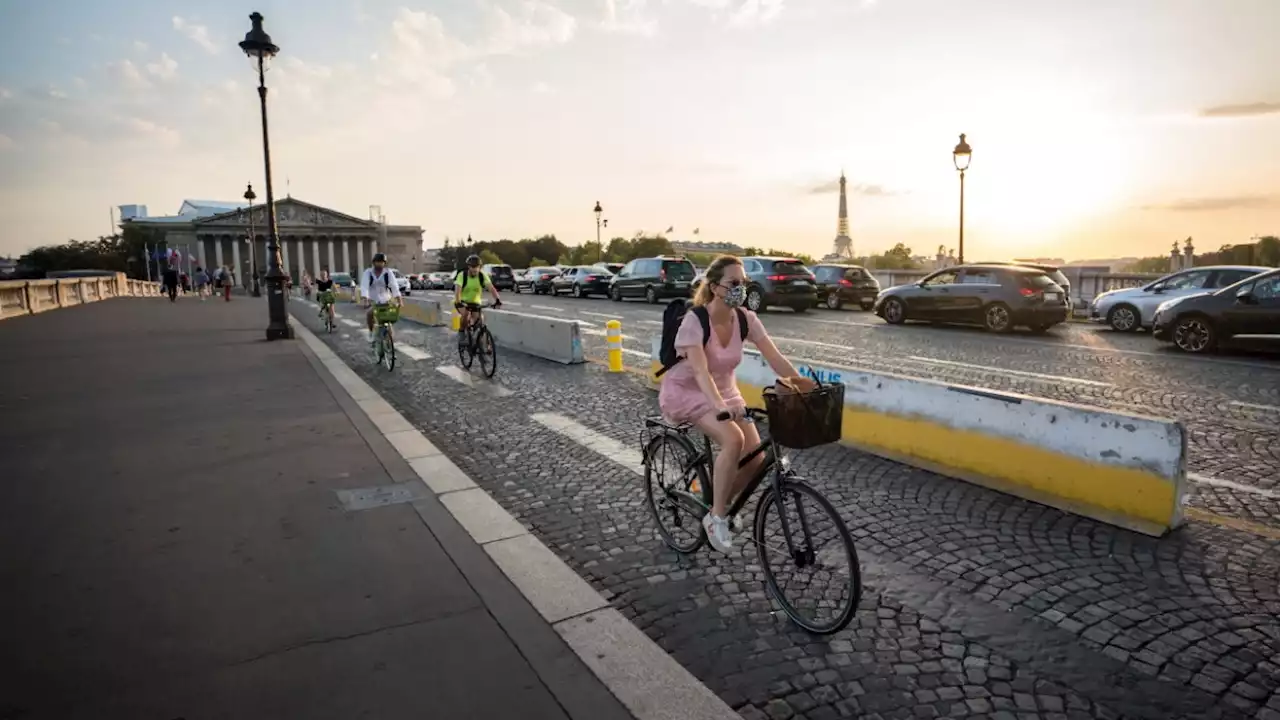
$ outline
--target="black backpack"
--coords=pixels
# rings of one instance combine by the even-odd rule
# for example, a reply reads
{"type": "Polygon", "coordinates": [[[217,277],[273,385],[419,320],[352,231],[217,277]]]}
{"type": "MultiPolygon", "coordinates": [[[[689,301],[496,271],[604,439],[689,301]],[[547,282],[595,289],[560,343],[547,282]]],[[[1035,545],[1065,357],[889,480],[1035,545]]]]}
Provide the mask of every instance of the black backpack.
{"type": "MultiPolygon", "coordinates": [[[[712,334],[708,309],[704,306],[692,306],[691,302],[682,298],[671,301],[664,311],[659,357],[662,367],[654,376],[660,377],[685,358],[677,354],[675,343],[676,337],[686,314],[692,311],[699,320],[703,330],[703,346],[708,343],[712,334]]],[[[740,340],[745,341],[749,332],[748,320],[742,308],[734,308],[738,315],[740,340]]]]}
{"type": "MultiPolygon", "coordinates": [[[[462,288],[465,289],[468,278],[466,270],[460,270],[459,275],[460,283],[462,288]]],[[[482,271],[477,274],[477,279],[482,290],[486,287],[485,282],[485,273],[482,271]]]]}

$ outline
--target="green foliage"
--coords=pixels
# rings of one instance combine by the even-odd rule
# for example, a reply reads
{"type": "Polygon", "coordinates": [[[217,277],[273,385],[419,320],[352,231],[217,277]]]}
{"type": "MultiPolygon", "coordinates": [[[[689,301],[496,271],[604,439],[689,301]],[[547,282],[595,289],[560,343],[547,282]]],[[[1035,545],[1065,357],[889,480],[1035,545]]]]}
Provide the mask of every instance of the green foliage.
{"type": "Polygon", "coordinates": [[[528,267],[530,268],[537,267],[547,267],[552,264],[538,257],[534,257],[530,259],[528,267]]]}
{"type": "Polygon", "coordinates": [[[485,249],[480,251],[479,255],[480,259],[483,264],[503,264],[501,259],[493,250],[485,249]]]}
{"type": "MultiPolygon", "coordinates": [[[[1264,236],[1255,242],[1221,246],[1217,251],[1197,254],[1194,259],[1196,266],[1204,266],[1226,264],[1249,265],[1257,265],[1269,267],[1280,267],[1280,238],[1273,236],[1264,236]]],[[[1143,258],[1125,267],[1124,271],[1138,273],[1166,273],[1170,272],[1171,258],[1167,255],[1143,258]]]]}
{"type": "MultiPolygon", "coordinates": [[[[164,242],[158,244],[147,231],[131,226],[126,226],[122,234],[103,237],[93,241],[71,241],[62,244],[37,247],[19,258],[19,265],[32,277],[44,277],[48,272],[71,270],[109,270],[123,272],[136,279],[145,279],[147,275],[146,245],[152,252],[165,248],[164,242]]],[[[153,263],[153,273],[158,272],[153,263]]]]}

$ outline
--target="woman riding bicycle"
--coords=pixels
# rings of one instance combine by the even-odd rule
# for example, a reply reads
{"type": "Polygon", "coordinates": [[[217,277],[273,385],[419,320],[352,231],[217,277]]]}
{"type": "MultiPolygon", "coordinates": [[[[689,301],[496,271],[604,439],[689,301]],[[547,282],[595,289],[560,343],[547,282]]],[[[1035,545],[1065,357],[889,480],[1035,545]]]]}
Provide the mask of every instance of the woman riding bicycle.
{"type": "Polygon", "coordinates": [[[755,425],[744,417],[745,403],[735,383],[735,370],[742,360],[744,343],[739,322],[743,317],[748,325],[745,337],[757,348],[779,378],[785,378],[792,387],[802,391],[812,389],[814,381],[800,377],[792,364],[778,350],[755,313],[741,308],[746,298],[746,277],[741,260],[733,256],[719,256],[709,266],[693,300],[694,307],[705,307],[710,326],[710,335],[704,347],[704,329],[697,312],[686,312],[675,339],[676,351],[687,361],[678,363],[666,373],[661,385],[659,402],[662,413],[671,422],[690,422],[722,449],[713,462],[713,507],[702,521],[712,546],[724,553],[733,547],[733,534],[725,515],[726,509],[759,469],[764,457],[759,455],[739,470],[738,465],[746,454],[761,442],[755,425]],[[721,413],[728,413],[730,421],[716,419],[721,413]]]}
{"type": "MultiPolygon", "coordinates": [[[[334,312],[335,298],[333,288],[335,283],[330,276],[328,268],[322,270],[316,285],[317,301],[320,303],[322,311],[326,311],[331,321],[335,317],[334,312]]],[[[308,294],[310,290],[309,277],[303,279],[307,286],[308,294]]]]}

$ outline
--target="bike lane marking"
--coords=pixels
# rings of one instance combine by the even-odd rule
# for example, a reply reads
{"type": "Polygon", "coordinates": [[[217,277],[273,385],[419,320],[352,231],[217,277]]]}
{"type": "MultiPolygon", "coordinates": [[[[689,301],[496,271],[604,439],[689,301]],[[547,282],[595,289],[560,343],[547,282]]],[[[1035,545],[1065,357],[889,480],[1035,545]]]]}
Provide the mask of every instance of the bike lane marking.
{"type": "Polygon", "coordinates": [[[362,323],[346,318],[341,318],[340,320],[343,324],[354,328],[358,328],[362,327],[362,323]]]}
{"type": "Polygon", "coordinates": [[[531,419],[549,429],[570,439],[639,475],[644,475],[642,452],[578,423],[563,415],[556,413],[538,413],[529,415],[531,419]]]}
{"type": "Polygon", "coordinates": [[[396,348],[397,352],[403,354],[408,357],[415,360],[425,360],[431,358],[430,354],[412,346],[396,344],[396,348]]]}
{"type": "Polygon", "coordinates": [[[436,368],[438,372],[466,386],[493,397],[507,397],[513,395],[515,391],[494,382],[476,377],[467,371],[459,367],[451,365],[443,365],[436,368]]]}

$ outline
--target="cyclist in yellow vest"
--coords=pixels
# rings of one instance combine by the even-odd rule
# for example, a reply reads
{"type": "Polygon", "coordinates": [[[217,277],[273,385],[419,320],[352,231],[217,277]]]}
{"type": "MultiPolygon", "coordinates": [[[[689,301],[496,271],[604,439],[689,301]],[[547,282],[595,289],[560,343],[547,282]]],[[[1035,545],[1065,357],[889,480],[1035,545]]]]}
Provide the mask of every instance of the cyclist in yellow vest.
{"type": "Polygon", "coordinates": [[[465,342],[465,330],[468,326],[471,314],[466,305],[478,305],[481,301],[483,289],[488,289],[494,299],[494,308],[501,308],[501,302],[498,292],[486,274],[480,270],[480,258],[473,254],[466,259],[466,268],[459,272],[455,280],[455,307],[459,313],[460,318],[458,340],[459,344],[465,342]]]}

